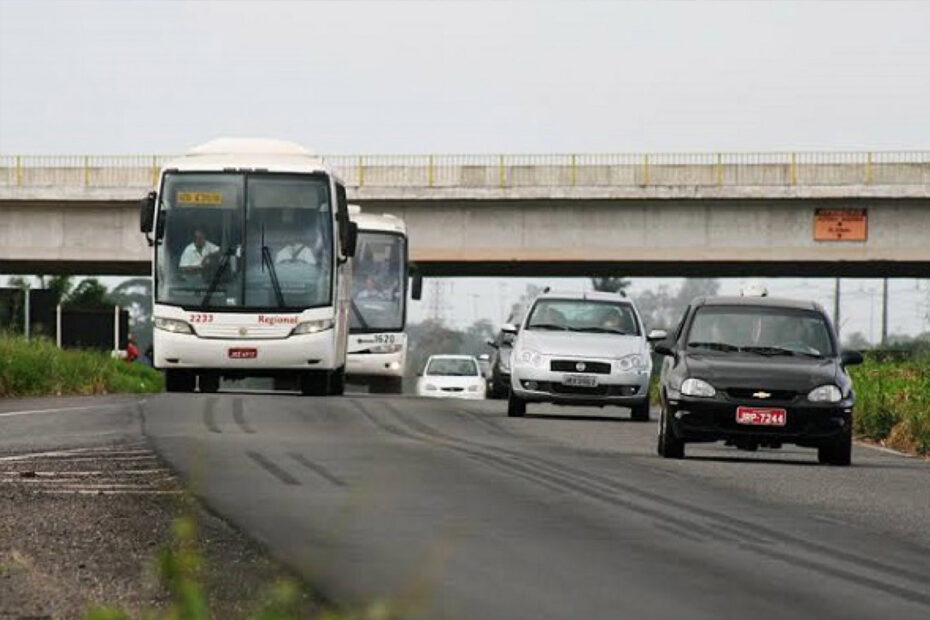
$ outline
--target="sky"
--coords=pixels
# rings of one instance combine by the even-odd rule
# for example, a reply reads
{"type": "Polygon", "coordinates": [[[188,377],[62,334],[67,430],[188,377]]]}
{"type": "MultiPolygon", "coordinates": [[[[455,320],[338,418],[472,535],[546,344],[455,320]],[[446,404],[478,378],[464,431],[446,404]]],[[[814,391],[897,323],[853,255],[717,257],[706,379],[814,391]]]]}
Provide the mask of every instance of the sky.
{"type": "MultiPolygon", "coordinates": [[[[175,153],[219,135],[245,135],[287,138],[324,153],[504,153],[924,149],[930,142],[930,3],[918,2],[457,2],[109,2],[0,0],[0,154],[175,153]]],[[[450,321],[461,324],[473,316],[474,296],[503,288],[498,284],[474,279],[449,281],[458,292],[450,321]]],[[[874,281],[852,281],[848,288],[860,296],[849,316],[864,332],[874,281]]],[[[921,284],[902,280],[891,287],[910,301],[921,284]]],[[[777,281],[776,286],[804,293],[803,280],[777,281]]],[[[905,331],[921,330],[922,323],[913,318],[900,322],[905,331]]],[[[641,278],[634,285],[652,287],[662,281],[641,278]]],[[[509,281],[508,288],[522,292],[526,282],[509,281]]],[[[817,287],[832,294],[832,282],[820,281],[817,287]]],[[[491,309],[501,305],[489,297],[481,305],[491,309]]]]}

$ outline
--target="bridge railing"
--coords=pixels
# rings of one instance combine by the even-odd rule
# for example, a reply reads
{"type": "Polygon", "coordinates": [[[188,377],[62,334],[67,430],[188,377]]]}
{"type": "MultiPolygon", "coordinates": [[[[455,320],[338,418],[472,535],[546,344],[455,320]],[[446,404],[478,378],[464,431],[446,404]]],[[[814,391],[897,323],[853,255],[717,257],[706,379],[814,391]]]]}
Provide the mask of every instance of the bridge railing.
{"type": "MultiPolygon", "coordinates": [[[[434,187],[495,188],[528,187],[763,186],[896,185],[930,184],[930,151],[886,151],[878,152],[642,153],[563,154],[359,155],[324,155],[324,159],[351,187],[434,187]]],[[[150,187],[155,183],[162,162],[173,157],[162,155],[0,155],[0,186],[27,187],[57,186],[88,187],[150,187]]]]}

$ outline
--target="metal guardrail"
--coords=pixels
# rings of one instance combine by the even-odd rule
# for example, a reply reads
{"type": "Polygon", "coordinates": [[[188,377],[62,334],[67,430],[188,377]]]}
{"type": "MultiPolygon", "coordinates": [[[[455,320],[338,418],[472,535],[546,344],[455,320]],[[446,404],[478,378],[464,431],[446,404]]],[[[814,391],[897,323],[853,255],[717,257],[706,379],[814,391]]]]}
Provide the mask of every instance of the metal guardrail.
{"type": "MultiPolygon", "coordinates": [[[[323,159],[352,187],[473,187],[477,188],[639,186],[785,186],[930,184],[930,151],[886,151],[879,152],[646,153],[566,154],[412,155],[322,155],[323,159]]],[[[61,186],[80,187],[148,187],[155,184],[161,163],[174,156],[159,155],[0,155],[0,186],[25,187],[61,186]]]]}

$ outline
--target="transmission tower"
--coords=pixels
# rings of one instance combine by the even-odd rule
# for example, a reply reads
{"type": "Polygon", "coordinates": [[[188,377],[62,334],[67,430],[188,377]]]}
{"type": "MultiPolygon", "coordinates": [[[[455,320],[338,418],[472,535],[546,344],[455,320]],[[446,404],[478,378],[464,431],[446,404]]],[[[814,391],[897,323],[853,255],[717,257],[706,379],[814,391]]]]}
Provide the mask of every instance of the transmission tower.
{"type": "Polygon", "coordinates": [[[449,309],[449,304],[446,295],[452,292],[452,283],[437,279],[430,280],[429,318],[440,323],[445,324],[447,320],[447,312],[449,309]]]}

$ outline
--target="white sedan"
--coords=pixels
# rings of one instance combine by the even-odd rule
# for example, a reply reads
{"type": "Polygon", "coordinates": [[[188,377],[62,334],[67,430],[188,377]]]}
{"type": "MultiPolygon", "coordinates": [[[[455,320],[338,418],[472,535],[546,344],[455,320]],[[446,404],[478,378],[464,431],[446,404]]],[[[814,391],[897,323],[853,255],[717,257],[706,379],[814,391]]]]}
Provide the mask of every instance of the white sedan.
{"type": "Polygon", "coordinates": [[[473,356],[463,355],[433,355],[428,360],[424,371],[420,376],[417,383],[417,395],[426,397],[445,398],[484,399],[486,392],[486,381],[481,373],[477,359],[473,356]]]}

